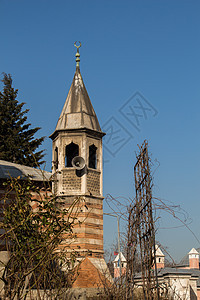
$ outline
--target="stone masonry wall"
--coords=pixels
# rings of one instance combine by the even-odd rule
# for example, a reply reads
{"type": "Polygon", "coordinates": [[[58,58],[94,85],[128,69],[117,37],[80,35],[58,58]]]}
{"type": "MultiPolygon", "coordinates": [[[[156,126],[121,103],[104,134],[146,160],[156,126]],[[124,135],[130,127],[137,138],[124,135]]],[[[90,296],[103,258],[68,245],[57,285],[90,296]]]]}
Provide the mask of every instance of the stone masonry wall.
{"type": "Polygon", "coordinates": [[[63,175],[62,178],[63,178],[62,181],[63,191],[80,191],[81,189],[81,177],[78,177],[75,172],[76,172],[74,168],[70,169],[69,168],[66,170],[62,170],[63,175]]]}
{"type": "Polygon", "coordinates": [[[87,187],[88,191],[96,195],[99,195],[100,193],[100,172],[96,170],[90,170],[89,168],[87,176],[87,187]]]}

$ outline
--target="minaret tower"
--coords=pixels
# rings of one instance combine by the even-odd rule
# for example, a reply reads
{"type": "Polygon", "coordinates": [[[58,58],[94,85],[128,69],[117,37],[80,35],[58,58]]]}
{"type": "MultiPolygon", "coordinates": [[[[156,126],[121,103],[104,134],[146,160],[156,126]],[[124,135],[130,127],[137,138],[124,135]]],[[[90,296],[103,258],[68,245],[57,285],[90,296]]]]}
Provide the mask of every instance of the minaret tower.
{"type": "Polygon", "coordinates": [[[57,196],[62,197],[63,205],[67,207],[72,204],[75,198],[79,198],[79,211],[77,216],[80,223],[75,226],[74,230],[76,237],[72,242],[66,241],[64,246],[69,245],[69,249],[78,251],[80,257],[88,256],[91,260],[103,258],[103,210],[102,179],[102,138],[105,134],[101,130],[98,120],[85,87],[80,71],[80,58],[79,49],[82,43],[74,44],[77,49],[76,58],[76,71],[67,97],[55,130],[50,137],[53,142],[53,160],[54,188],[57,196]],[[77,156],[78,164],[73,158],[77,156]]]}

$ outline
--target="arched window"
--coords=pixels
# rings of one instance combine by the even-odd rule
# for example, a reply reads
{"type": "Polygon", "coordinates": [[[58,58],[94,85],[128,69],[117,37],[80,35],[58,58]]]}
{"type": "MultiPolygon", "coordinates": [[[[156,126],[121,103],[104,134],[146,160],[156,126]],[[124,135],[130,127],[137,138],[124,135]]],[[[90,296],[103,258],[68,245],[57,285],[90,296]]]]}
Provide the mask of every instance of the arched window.
{"type": "Polygon", "coordinates": [[[58,149],[56,146],[54,153],[54,164],[56,171],[58,168],[58,149]]]}
{"type": "Polygon", "coordinates": [[[72,141],[72,143],[66,146],[66,151],[65,162],[65,166],[68,167],[72,167],[72,160],[74,157],[79,155],[79,147],[76,143],[75,145],[72,141]]]}
{"type": "Polygon", "coordinates": [[[96,153],[97,151],[97,147],[95,145],[91,145],[90,147],[89,145],[89,168],[91,168],[96,169],[97,167],[97,157],[96,153]]]}

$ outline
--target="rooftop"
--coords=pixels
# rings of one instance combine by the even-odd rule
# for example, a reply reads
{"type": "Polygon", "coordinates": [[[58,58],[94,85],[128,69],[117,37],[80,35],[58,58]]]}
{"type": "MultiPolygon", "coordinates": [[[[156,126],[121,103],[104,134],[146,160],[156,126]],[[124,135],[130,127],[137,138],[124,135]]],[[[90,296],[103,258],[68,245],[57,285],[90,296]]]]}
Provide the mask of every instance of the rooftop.
{"type": "Polygon", "coordinates": [[[24,179],[28,177],[29,176],[35,181],[47,181],[50,179],[51,175],[51,173],[49,172],[27,166],[22,165],[6,161],[2,160],[0,160],[0,179],[7,179],[11,177],[13,177],[15,178],[20,176],[20,179],[24,179]]]}
{"type": "MultiPolygon", "coordinates": [[[[200,287],[200,270],[194,269],[182,269],[176,268],[166,267],[164,268],[158,269],[158,274],[157,272],[158,277],[168,276],[168,275],[181,277],[184,276],[188,277],[189,276],[196,277],[197,279],[197,287],[200,287]]],[[[142,274],[141,272],[136,274],[135,279],[140,279],[142,278],[142,274]]],[[[154,270],[153,270],[154,272],[156,271],[154,270]]]]}

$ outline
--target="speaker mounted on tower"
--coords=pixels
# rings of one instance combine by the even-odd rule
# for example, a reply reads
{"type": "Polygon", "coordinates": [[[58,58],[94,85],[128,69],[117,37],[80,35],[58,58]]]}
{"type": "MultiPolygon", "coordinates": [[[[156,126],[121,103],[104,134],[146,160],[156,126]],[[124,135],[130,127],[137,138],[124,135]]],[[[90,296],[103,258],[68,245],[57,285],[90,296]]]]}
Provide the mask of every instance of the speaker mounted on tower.
{"type": "Polygon", "coordinates": [[[72,160],[72,165],[76,170],[76,175],[79,177],[84,176],[82,175],[86,174],[86,164],[84,158],[80,156],[75,156],[72,160]]]}

